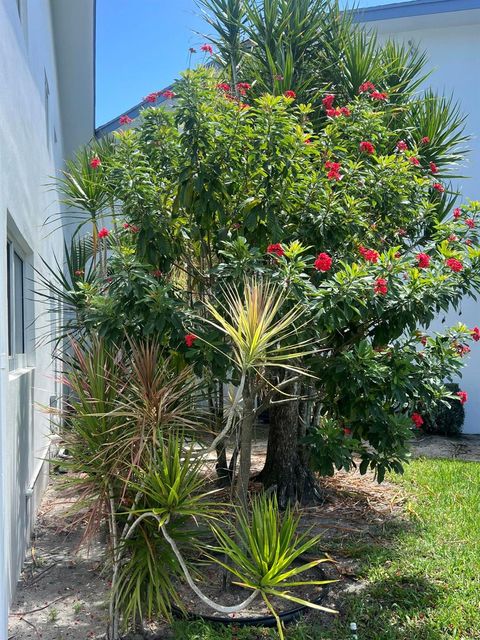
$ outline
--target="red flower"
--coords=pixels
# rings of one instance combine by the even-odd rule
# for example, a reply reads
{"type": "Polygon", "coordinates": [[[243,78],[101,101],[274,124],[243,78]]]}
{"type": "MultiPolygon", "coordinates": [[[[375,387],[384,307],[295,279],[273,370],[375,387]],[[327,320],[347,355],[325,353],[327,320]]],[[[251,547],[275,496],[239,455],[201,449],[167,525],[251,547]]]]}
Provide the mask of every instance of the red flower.
{"type": "Polygon", "coordinates": [[[99,156],[96,156],[91,159],[89,164],[93,169],[97,169],[101,164],[100,158],[97,157],[99,156]]]}
{"type": "Polygon", "coordinates": [[[296,98],[296,94],[295,91],[291,90],[288,90],[284,92],[284,96],[287,98],[294,99],[296,98]]]}
{"type": "Polygon", "coordinates": [[[158,97],[159,93],[160,92],[153,92],[149,94],[144,98],[144,102],[155,103],[158,97]]]}
{"type": "Polygon", "coordinates": [[[201,51],[211,54],[213,53],[213,49],[211,45],[209,44],[203,44],[200,48],[201,51]]]}
{"type": "Polygon", "coordinates": [[[480,328],[477,326],[475,326],[471,331],[471,333],[472,339],[476,342],[480,341],[480,328]]]}
{"type": "Polygon", "coordinates": [[[322,100],[323,106],[324,104],[325,109],[332,109],[333,103],[335,99],[335,95],[333,94],[327,94],[322,100]]]}
{"type": "Polygon", "coordinates": [[[99,238],[103,238],[108,237],[109,233],[110,233],[108,229],[104,227],[98,231],[98,236],[99,238]]]}
{"type": "Polygon", "coordinates": [[[463,270],[463,263],[458,260],[454,258],[450,258],[446,260],[446,264],[451,270],[455,272],[459,272],[463,270]]]}
{"type": "Polygon", "coordinates": [[[432,186],[433,188],[441,193],[442,193],[445,191],[445,187],[442,184],[438,183],[434,183],[432,186]]]}
{"type": "Polygon", "coordinates": [[[153,271],[152,270],[152,275],[157,278],[160,278],[163,274],[161,270],[157,269],[153,271]]]}
{"type": "Polygon", "coordinates": [[[360,253],[366,261],[373,263],[377,263],[379,258],[379,253],[375,250],[366,248],[362,245],[359,246],[359,251],[360,253]]]}
{"type": "Polygon", "coordinates": [[[325,272],[330,270],[332,265],[332,258],[326,253],[320,253],[317,257],[314,263],[314,268],[319,271],[325,272]]]}
{"type": "Polygon", "coordinates": [[[473,229],[475,227],[475,223],[474,219],[470,218],[469,218],[465,220],[465,224],[470,228],[473,229]]]}
{"type": "Polygon", "coordinates": [[[119,119],[119,124],[122,125],[128,124],[132,122],[134,120],[127,115],[122,115],[119,119]]]}
{"type": "Polygon", "coordinates": [[[193,346],[194,342],[197,340],[197,336],[195,334],[189,333],[187,334],[186,334],[184,339],[185,341],[185,343],[189,348],[193,346]]]}
{"type": "Polygon", "coordinates": [[[382,93],[377,91],[373,91],[370,95],[370,97],[374,100],[380,101],[384,101],[388,100],[388,94],[386,93],[382,93]]]}
{"type": "Polygon", "coordinates": [[[310,138],[306,138],[304,141],[304,144],[308,145],[312,143],[312,140],[310,138]]]}
{"type": "Polygon", "coordinates": [[[454,234],[452,234],[448,237],[448,241],[450,242],[454,242],[458,241],[458,237],[454,234]]]}
{"type": "Polygon", "coordinates": [[[375,91],[376,89],[375,85],[371,82],[370,81],[366,81],[360,85],[358,92],[360,93],[364,93],[371,90],[371,91],[375,91]]]}
{"type": "Polygon", "coordinates": [[[387,280],[383,278],[377,278],[374,285],[374,293],[378,295],[386,295],[388,291],[387,282],[387,280]]]}
{"type": "Polygon", "coordinates": [[[364,141],[360,142],[359,147],[360,151],[369,154],[374,154],[375,152],[375,148],[373,144],[371,142],[367,141],[364,141]]]}
{"type": "Polygon", "coordinates": [[[329,161],[325,163],[325,169],[329,170],[327,177],[330,180],[340,180],[341,176],[339,172],[341,168],[341,167],[340,163],[329,161]]]}
{"type": "Polygon", "coordinates": [[[402,152],[407,150],[408,149],[408,145],[407,144],[404,140],[400,140],[397,144],[396,147],[398,151],[402,152]]]}
{"type": "Polygon", "coordinates": [[[84,270],[75,270],[74,275],[77,276],[83,276],[84,274],[84,270]]]}
{"type": "Polygon", "coordinates": [[[465,391],[458,391],[456,394],[459,398],[462,405],[466,403],[468,400],[468,393],[465,391]]]}
{"type": "Polygon", "coordinates": [[[453,216],[455,219],[459,219],[461,217],[462,213],[461,209],[460,208],[456,208],[453,213],[453,216]]]}
{"type": "Polygon", "coordinates": [[[465,241],[465,243],[467,246],[471,246],[472,244],[472,240],[467,238],[465,241]]]}
{"type": "Polygon", "coordinates": [[[248,83],[244,82],[240,82],[236,85],[240,95],[245,96],[247,92],[251,87],[252,86],[248,83]]]}
{"type": "Polygon", "coordinates": [[[426,346],[427,342],[427,338],[426,336],[422,336],[420,340],[421,344],[424,346],[426,346]]]}
{"type": "Polygon", "coordinates": [[[471,352],[471,348],[467,345],[464,345],[460,344],[456,346],[456,350],[458,354],[462,357],[467,354],[471,352]]]}
{"type": "Polygon", "coordinates": [[[437,166],[434,162],[430,162],[430,165],[429,163],[431,173],[434,174],[438,173],[439,170],[437,166]]]}
{"type": "Polygon", "coordinates": [[[346,436],[350,436],[352,434],[352,430],[350,428],[346,428],[346,426],[343,430],[344,435],[346,436]]]}
{"type": "Polygon", "coordinates": [[[168,90],[163,91],[160,95],[166,99],[172,99],[174,98],[176,94],[172,91],[167,89],[168,90]]]}
{"type": "Polygon", "coordinates": [[[225,92],[229,92],[231,87],[230,86],[228,83],[219,83],[218,85],[217,83],[217,88],[225,92]]]}
{"type": "Polygon", "coordinates": [[[419,166],[420,164],[420,162],[418,158],[413,156],[409,158],[409,162],[413,165],[415,166],[419,166]]]}
{"type": "Polygon", "coordinates": [[[266,252],[269,254],[273,254],[278,256],[279,257],[283,256],[285,252],[281,244],[279,243],[275,243],[277,244],[270,244],[267,248],[266,252]]]}
{"type": "Polygon", "coordinates": [[[430,256],[424,253],[420,253],[416,255],[417,260],[419,269],[420,268],[427,268],[430,264],[430,256]]]}
{"type": "Polygon", "coordinates": [[[427,136],[423,136],[421,140],[421,144],[426,145],[430,143],[430,138],[427,136]]]}
{"type": "Polygon", "coordinates": [[[347,117],[351,116],[351,111],[346,107],[340,107],[341,114],[347,117]]]}
{"type": "Polygon", "coordinates": [[[411,417],[412,421],[419,430],[424,423],[424,421],[421,415],[420,414],[415,412],[416,413],[413,413],[411,417]]]}
{"type": "Polygon", "coordinates": [[[336,107],[338,108],[330,108],[326,109],[326,115],[329,117],[334,118],[339,116],[342,115],[340,108],[336,107]]]}

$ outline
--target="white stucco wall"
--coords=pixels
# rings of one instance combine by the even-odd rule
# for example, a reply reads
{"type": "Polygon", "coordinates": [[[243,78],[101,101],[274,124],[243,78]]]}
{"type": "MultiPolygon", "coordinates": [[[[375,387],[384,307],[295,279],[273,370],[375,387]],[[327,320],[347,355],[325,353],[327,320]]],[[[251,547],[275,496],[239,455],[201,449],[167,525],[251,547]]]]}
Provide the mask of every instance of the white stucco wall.
{"type": "Polygon", "coordinates": [[[55,330],[51,314],[44,316],[45,306],[35,294],[34,270],[45,272],[41,257],[52,265],[54,254],[62,261],[64,232],[58,224],[45,226],[46,219],[62,211],[58,196],[46,186],[62,166],[64,157],[72,153],[72,143],[87,142],[93,133],[93,0],[74,3],[61,1],[84,14],[82,22],[61,24],[62,36],[68,40],[68,30],[75,26],[84,41],[70,55],[84,56],[81,67],[89,66],[89,77],[81,78],[76,90],[91,104],[82,111],[64,105],[59,85],[68,74],[57,54],[60,46],[54,30],[55,5],[60,0],[23,0],[24,22],[19,19],[16,0],[0,0],[0,258],[0,611],[0,638],[6,638],[6,613],[22,564],[38,501],[46,481],[48,468],[44,461],[49,449],[50,418],[42,409],[61,392],[52,358],[52,344],[48,342],[55,330]],[[14,371],[8,357],[6,262],[6,238],[15,241],[22,251],[26,268],[25,290],[26,306],[26,357],[14,371]],[[45,77],[49,87],[49,114],[47,127],[45,103],[45,77]],[[66,125],[74,130],[64,135],[66,125]]]}
{"type": "MultiPolygon", "coordinates": [[[[463,112],[467,114],[466,129],[473,137],[469,145],[471,151],[460,173],[470,178],[456,182],[464,197],[474,200],[480,200],[480,73],[479,69],[480,57],[480,10],[471,10],[370,22],[368,26],[377,30],[380,40],[394,39],[415,44],[427,52],[429,59],[428,67],[434,71],[425,84],[446,95],[454,94],[455,99],[459,101],[463,112]]],[[[469,401],[465,406],[466,416],[464,433],[480,433],[480,346],[473,344],[471,357],[467,361],[459,385],[469,393],[469,401]]],[[[471,327],[480,325],[480,301],[468,299],[463,303],[460,315],[453,311],[439,321],[433,328],[438,330],[461,321],[471,327]]]]}

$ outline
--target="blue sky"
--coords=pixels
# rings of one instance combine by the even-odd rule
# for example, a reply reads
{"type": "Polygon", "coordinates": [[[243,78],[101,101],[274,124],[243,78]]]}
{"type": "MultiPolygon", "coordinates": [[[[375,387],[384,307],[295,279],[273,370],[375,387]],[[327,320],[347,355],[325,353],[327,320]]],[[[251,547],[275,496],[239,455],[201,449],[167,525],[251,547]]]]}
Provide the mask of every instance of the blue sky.
{"type": "MultiPolygon", "coordinates": [[[[171,83],[188,64],[188,49],[202,44],[205,40],[196,33],[208,31],[194,0],[97,0],[97,32],[96,61],[97,65],[96,112],[97,125],[104,124],[139,102],[149,93],[160,89],[171,83]]],[[[360,0],[359,5],[366,6],[390,3],[394,0],[360,0]]],[[[195,62],[201,61],[202,57],[198,52],[194,57],[195,62]]]]}

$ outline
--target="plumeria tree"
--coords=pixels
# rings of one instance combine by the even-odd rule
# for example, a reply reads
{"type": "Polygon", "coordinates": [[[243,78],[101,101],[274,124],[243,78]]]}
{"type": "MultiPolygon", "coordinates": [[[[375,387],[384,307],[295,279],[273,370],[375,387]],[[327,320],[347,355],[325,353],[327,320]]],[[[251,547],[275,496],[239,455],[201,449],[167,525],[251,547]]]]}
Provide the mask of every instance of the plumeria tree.
{"type": "Polygon", "coordinates": [[[270,425],[266,464],[260,476],[266,486],[276,487],[280,504],[316,495],[315,470],[331,475],[335,468],[349,468],[359,455],[361,472],[372,467],[381,481],[387,469],[401,471],[412,428],[421,427],[424,415],[439,402],[466,402],[466,394],[451,397],[443,383],[458,375],[470,341],[480,338],[477,328],[458,325],[441,334],[428,332],[438,314],[457,307],[464,296],[475,294],[479,286],[478,203],[458,203],[450,182],[464,153],[463,117],[452,100],[429,93],[413,94],[422,78],[423,56],[390,43],[381,47],[360,29],[340,20],[335,2],[244,3],[239,0],[211,0],[205,3],[217,34],[202,47],[206,56],[215,56],[220,67],[188,70],[164,97],[175,102],[175,109],[145,108],[138,125],[82,150],[61,181],[67,203],[79,212],[82,224],[93,223],[93,236],[77,233],[69,253],[67,277],[57,275],[53,288],[70,309],[65,332],[99,332],[109,343],[122,344],[126,337],[157,337],[179,370],[190,364],[202,383],[209,411],[209,429],[223,438],[215,438],[218,474],[229,480],[236,466],[225,455],[226,385],[241,383],[239,369],[232,365],[235,340],[210,322],[209,304],[220,310],[226,305],[225,286],[235,286],[241,298],[244,279],[261,278],[283,291],[282,314],[301,309],[293,330],[282,341],[282,349],[309,343],[308,353],[292,358],[291,367],[255,371],[254,417],[268,408],[270,425]],[[322,67],[332,30],[338,64],[322,67]],[[305,9],[313,11],[315,30],[306,28],[305,9]],[[284,38],[272,37],[290,15],[284,38]],[[256,46],[244,46],[247,35],[256,46]]]}

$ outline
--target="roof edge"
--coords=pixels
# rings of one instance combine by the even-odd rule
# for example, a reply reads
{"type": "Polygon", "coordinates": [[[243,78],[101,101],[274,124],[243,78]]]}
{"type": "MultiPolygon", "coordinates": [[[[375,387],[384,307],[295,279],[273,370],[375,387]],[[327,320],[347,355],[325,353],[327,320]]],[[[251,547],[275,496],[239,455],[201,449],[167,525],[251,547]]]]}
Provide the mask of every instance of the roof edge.
{"type": "Polygon", "coordinates": [[[388,5],[378,5],[370,7],[360,8],[354,9],[355,21],[360,22],[366,22],[437,14],[470,10],[475,9],[480,9],[480,0],[414,0],[416,1],[399,2],[388,5]]]}

